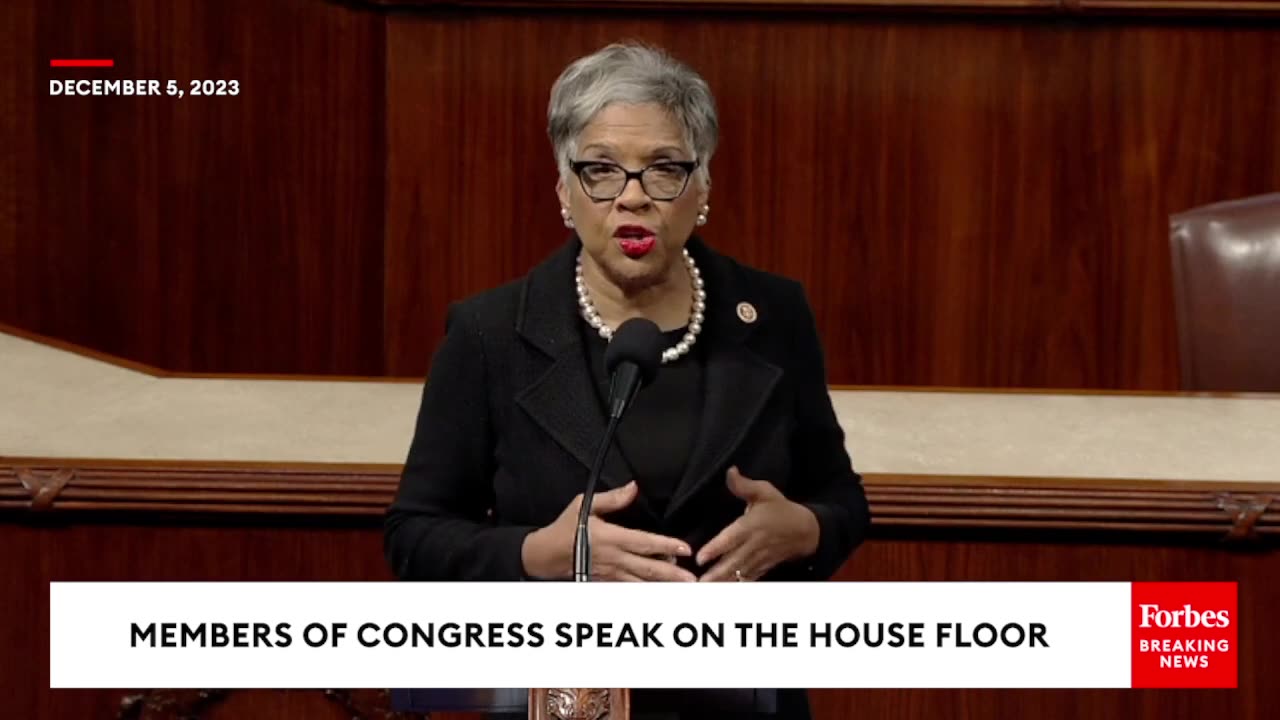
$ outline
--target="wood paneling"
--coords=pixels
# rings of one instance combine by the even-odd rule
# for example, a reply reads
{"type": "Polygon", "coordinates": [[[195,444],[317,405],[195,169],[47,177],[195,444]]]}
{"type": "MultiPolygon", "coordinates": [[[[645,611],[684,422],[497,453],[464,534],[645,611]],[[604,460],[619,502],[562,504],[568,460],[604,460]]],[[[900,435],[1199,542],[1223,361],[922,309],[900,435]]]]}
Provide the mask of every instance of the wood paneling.
{"type": "Polygon", "coordinates": [[[1064,12],[1097,16],[1116,15],[1157,17],[1162,16],[1189,16],[1212,17],[1237,16],[1274,16],[1280,13],[1280,3],[1275,0],[1062,0],[1064,12]]]}
{"type": "Polygon", "coordinates": [[[27,55],[10,66],[33,93],[18,100],[16,114],[36,120],[35,166],[19,190],[19,207],[31,218],[19,226],[13,296],[0,307],[0,320],[162,367],[181,370],[380,373],[384,140],[382,19],[374,13],[314,0],[233,0],[222,2],[135,0],[123,6],[82,0],[38,4],[27,55]],[[50,79],[176,79],[186,97],[49,97],[50,79]],[[112,70],[49,69],[48,60],[57,57],[107,57],[116,60],[112,70]],[[238,80],[238,96],[192,97],[189,80],[238,80]]]}
{"type": "MultiPolygon", "coordinates": [[[[104,720],[114,718],[129,690],[91,691],[49,691],[49,644],[48,583],[54,580],[241,581],[384,581],[392,578],[381,556],[381,533],[369,525],[358,530],[336,524],[327,527],[304,523],[254,527],[200,526],[185,521],[181,527],[163,525],[163,519],[134,516],[123,521],[69,525],[53,522],[26,524],[0,523],[0,538],[11,561],[0,578],[0,607],[4,608],[0,662],[5,716],[27,720],[61,720],[65,718],[104,720]]],[[[327,702],[308,697],[280,698],[276,692],[259,692],[261,705],[238,712],[200,715],[211,718],[343,718],[343,713],[312,714],[327,702]]],[[[154,720],[175,716],[165,712],[143,716],[154,720]]]]}
{"type": "MultiPolygon", "coordinates": [[[[1175,389],[1179,380],[1167,244],[1167,215],[1193,206],[1280,188],[1280,146],[1268,122],[1280,99],[1280,80],[1268,61],[1280,54],[1280,24],[1260,23],[1073,20],[1023,14],[871,14],[800,4],[707,3],[681,14],[582,8],[515,8],[506,3],[373,2],[132,0],[129,12],[107,12],[87,0],[38,5],[26,0],[5,11],[34,30],[19,52],[4,130],[28,141],[0,166],[0,261],[0,320],[174,371],[422,376],[440,336],[448,302],[519,276],[563,240],[544,128],[548,87],[565,63],[614,39],[639,37],[668,47],[706,74],[720,101],[724,139],[716,160],[708,241],[746,261],[803,280],[815,306],[834,384],[1147,389],[1175,389]],[[236,98],[50,98],[48,58],[60,55],[116,56],[112,77],[237,78],[244,89],[236,98]]],[[[96,77],[103,71],[59,71],[57,76],[96,77]]],[[[1084,6],[1054,3],[1059,18],[1084,6]]]]}
{"type": "Polygon", "coordinates": [[[383,7],[436,9],[457,7],[490,9],[565,8],[583,8],[617,10],[688,10],[691,6],[699,10],[723,12],[858,12],[881,11],[891,13],[917,12],[936,13],[976,12],[989,13],[1124,14],[1145,16],[1170,14],[1207,16],[1280,14],[1280,3],[1275,0],[356,0],[369,5],[383,7]]]}
{"type": "Polygon", "coordinates": [[[388,323],[387,368],[395,374],[419,374],[438,336],[445,301],[512,278],[561,241],[544,119],[547,90],[564,63],[613,39],[632,36],[668,47],[702,71],[718,95],[724,140],[713,164],[712,221],[705,234],[713,244],[753,264],[802,279],[808,287],[827,346],[833,383],[1168,389],[1178,386],[1166,219],[1172,211],[1223,198],[1255,194],[1280,184],[1280,155],[1263,119],[1280,100],[1280,81],[1263,60],[1280,50],[1276,27],[1103,24],[1067,25],[1035,21],[891,21],[849,17],[763,22],[751,17],[531,14],[391,17],[388,30],[389,126],[440,129],[391,137],[409,167],[431,152],[440,161],[423,170],[394,172],[388,200],[390,241],[387,286],[387,317],[425,317],[427,324],[388,323]],[[442,85],[422,67],[450,72],[449,94],[425,107],[421,98],[442,85]],[[435,167],[465,167],[444,193],[435,167]],[[400,242],[415,237],[412,255],[400,242]]]}
{"type": "MultiPolygon", "coordinates": [[[[1229,69],[1256,64],[1256,58],[1280,52],[1280,26],[1270,25],[1191,29],[1181,26],[1104,26],[1097,27],[1081,70],[1086,100],[1062,137],[1059,173],[1079,184],[1080,192],[1063,203],[1074,246],[1064,268],[1075,276],[1073,286],[1080,290],[1077,335],[1094,343],[1098,353],[1081,358],[1081,376],[1110,375],[1115,387],[1142,383],[1160,365],[1161,384],[1177,387],[1176,338],[1168,222],[1171,213],[1217,200],[1258,194],[1280,187],[1280,144],[1273,133],[1262,132],[1244,118],[1280,104],[1280,76],[1267,71],[1245,79],[1229,69]],[[1146,348],[1144,353],[1125,352],[1132,347],[1146,348]]],[[[1074,360],[1070,347],[1061,347],[1063,361],[1074,360]]]]}
{"type": "Polygon", "coordinates": [[[274,380],[338,382],[336,381],[403,383],[418,384],[423,378],[360,375],[339,375],[331,373],[309,375],[298,373],[231,373],[176,371],[168,370],[89,348],[75,343],[21,329],[0,321],[0,335],[9,335],[25,339],[111,365],[159,378],[224,379],[243,380],[261,379],[274,380]]]}
{"type": "Polygon", "coordinates": [[[23,205],[23,189],[27,184],[34,165],[35,121],[30,109],[34,77],[16,70],[28,64],[34,51],[33,44],[35,20],[34,0],[13,0],[0,6],[0,67],[10,74],[0,84],[0,316],[18,305],[19,250],[21,241],[30,223],[30,208],[23,205]]]}

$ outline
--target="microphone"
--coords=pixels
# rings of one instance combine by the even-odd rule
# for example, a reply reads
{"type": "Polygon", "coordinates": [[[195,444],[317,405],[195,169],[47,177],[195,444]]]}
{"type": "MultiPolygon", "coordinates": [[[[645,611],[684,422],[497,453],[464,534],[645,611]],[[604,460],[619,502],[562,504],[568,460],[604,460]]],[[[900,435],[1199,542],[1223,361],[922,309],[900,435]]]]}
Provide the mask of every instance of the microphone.
{"type": "Polygon", "coordinates": [[[590,558],[590,544],[588,526],[595,489],[608,451],[612,444],[618,423],[641,387],[652,381],[660,365],[663,346],[663,335],[655,323],[643,318],[634,318],[624,322],[614,333],[605,352],[605,366],[611,378],[608,406],[608,423],[591,468],[579,513],[574,542],[574,582],[589,582],[590,558]]]}

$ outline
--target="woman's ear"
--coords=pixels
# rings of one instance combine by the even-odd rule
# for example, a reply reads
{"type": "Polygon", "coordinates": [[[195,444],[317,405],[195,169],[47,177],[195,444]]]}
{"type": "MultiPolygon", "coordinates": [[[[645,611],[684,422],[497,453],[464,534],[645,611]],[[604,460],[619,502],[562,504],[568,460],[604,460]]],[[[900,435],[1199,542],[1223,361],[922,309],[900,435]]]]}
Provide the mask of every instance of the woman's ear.
{"type": "Polygon", "coordinates": [[[569,190],[562,176],[557,181],[555,187],[556,192],[561,208],[569,208],[569,190]]]}
{"type": "Polygon", "coordinates": [[[699,208],[709,203],[709,197],[711,189],[711,182],[710,178],[707,174],[699,172],[697,185],[698,189],[697,200],[697,204],[699,208]]]}

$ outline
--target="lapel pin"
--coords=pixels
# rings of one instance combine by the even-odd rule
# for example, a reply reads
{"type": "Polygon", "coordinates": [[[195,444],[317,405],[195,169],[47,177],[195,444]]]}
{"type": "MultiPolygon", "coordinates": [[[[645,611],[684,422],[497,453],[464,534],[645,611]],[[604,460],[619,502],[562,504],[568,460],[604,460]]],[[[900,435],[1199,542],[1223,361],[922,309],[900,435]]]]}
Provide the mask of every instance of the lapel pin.
{"type": "Polygon", "coordinates": [[[758,319],[758,315],[757,311],[753,305],[747,302],[740,302],[737,306],[737,315],[741,321],[748,324],[753,323],[758,319]]]}

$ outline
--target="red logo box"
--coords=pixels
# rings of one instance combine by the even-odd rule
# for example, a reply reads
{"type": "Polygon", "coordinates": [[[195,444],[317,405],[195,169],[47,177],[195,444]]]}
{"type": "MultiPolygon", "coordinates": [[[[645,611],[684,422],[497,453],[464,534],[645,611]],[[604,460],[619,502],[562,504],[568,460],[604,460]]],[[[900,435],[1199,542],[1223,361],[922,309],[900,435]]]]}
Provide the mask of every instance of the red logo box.
{"type": "Polygon", "coordinates": [[[1238,681],[1238,647],[1237,582],[1132,582],[1132,688],[1236,688],[1238,681]]]}

